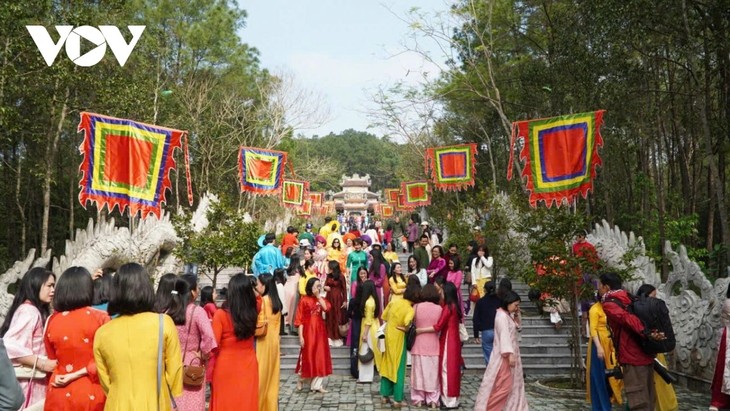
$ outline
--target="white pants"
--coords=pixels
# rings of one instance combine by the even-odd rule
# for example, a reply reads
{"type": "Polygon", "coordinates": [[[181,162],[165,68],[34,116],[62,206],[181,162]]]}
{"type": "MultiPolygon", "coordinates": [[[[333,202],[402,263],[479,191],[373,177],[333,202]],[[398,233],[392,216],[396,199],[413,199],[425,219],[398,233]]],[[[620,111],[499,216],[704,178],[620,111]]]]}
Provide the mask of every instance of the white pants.
{"type": "Polygon", "coordinates": [[[441,379],[442,383],[441,392],[441,399],[445,407],[451,408],[455,408],[459,406],[459,397],[451,397],[447,396],[448,390],[447,360],[448,353],[445,348],[442,363],[442,372],[441,379]]]}
{"type": "MultiPolygon", "coordinates": [[[[374,376],[374,366],[375,362],[374,360],[368,363],[363,363],[358,360],[358,382],[373,382],[374,376]]],[[[375,350],[373,342],[370,333],[368,333],[366,342],[361,341],[360,345],[359,354],[364,354],[367,350],[369,346],[373,350],[375,350]]]]}
{"type": "Polygon", "coordinates": [[[315,377],[311,379],[310,389],[313,390],[320,390],[323,388],[324,378],[326,377],[315,377]]]}

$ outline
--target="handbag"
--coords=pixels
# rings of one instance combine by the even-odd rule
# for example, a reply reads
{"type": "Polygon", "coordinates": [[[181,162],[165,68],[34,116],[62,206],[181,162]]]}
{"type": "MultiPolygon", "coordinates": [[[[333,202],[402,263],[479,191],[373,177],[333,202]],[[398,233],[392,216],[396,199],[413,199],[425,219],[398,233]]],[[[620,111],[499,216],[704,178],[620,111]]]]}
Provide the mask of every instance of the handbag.
{"type": "Polygon", "coordinates": [[[38,359],[32,367],[21,365],[14,365],[13,368],[15,373],[16,379],[20,380],[43,379],[47,378],[47,373],[44,372],[36,368],[38,359]]]}
{"type": "Polygon", "coordinates": [[[349,317],[348,312],[346,308],[341,308],[341,318],[340,323],[338,326],[339,335],[342,337],[346,337],[349,332],[350,325],[349,324],[349,317]]]}
{"type": "Polygon", "coordinates": [[[469,300],[474,303],[478,302],[479,298],[480,300],[480,295],[478,289],[478,288],[476,285],[472,287],[469,296],[469,300]]]}
{"type": "Polygon", "coordinates": [[[465,324],[461,323],[459,323],[459,338],[462,343],[467,342],[469,339],[469,335],[467,330],[465,324]]]}
{"type": "MultiPolygon", "coordinates": [[[[37,369],[37,364],[40,357],[38,354],[32,367],[21,365],[17,365],[13,367],[17,380],[29,380],[27,393],[21,410],[26,411],[42,411],[45,407],[45,399],[36,402],[32,404],[29,404],[33,388],[34,380],[39,379],[45,379],[48,374],[37,369]]],[[[45,337],[50,316],[46,320],[43,329],[43,337],[45,337]]]]}
{"type": "Polygon", "coordinates": [[[366,346],[366,350],[363,354],[358,354],[358,360],[362,363],[364,364],[373,361],[374,357],[374,353],[372,349],[368,346],[366,346]]]}
{"type": "Polygon", "coordinates": [[[416,306],[414,317],[406,333],[406,348],[409,352],[415,343],[416,337],[417,336],[416,329],[416,319],[418,307],[416,306]]]}
{"type": "MultiPolygon", "coordinates": [[[[260,338],[264,337],[267,335],[268,327],[268,320],[265,319],[263,322],[259,322],[257,321],[255,332],[255,337],[260,338]]],[[[265,299],[262,299],[262,313],[264,316],[264,318],[266,318],[265,306],[265,299]]]]}
{"type": "MultiPolygon", "coordinates": [[[[183,385],[190,387],[199,387],[204,384],[206,371],[204,363],[200,357],[200,342],[199,340],[198,356],[192,359],[188,365],[183,365],[183,385]],[[197,365],[193,363],[197,360],[197,365]]],[[[195,311],[195,307],[193,307],[188,326],[188,337],[186,340],[185,347],[183,353],[183,358],[187,352],[187,348],[193,319],[193,315],[195,311]]]]}
{"type": "MultiPolygon", "coordinates": [[[[161,391],[162,378],[163,370],[163,338],[164,340],[163,331],[163,314],[159,314],[159,322],[158,345],[157,372],[157,411],[160,411],[159,402],[161,391]]],[[[177,404],[172,394],[171,389],[167,383],[166,383],[173,410],[177,410],[177,404]]]]}
{"type": "MultiPolygon", "coordinates": [[[[41,357],[40,355],[36,355],[36,359],[32,367],[20,364],[15,365],[13,366],[16,378],[16,379],[21,380],[46,379],[47,373],[36,368],[38,361],[41,357]]],[[[45,337],[50,316],[46,320],[42,332],[43,337],[45,337]]]]}

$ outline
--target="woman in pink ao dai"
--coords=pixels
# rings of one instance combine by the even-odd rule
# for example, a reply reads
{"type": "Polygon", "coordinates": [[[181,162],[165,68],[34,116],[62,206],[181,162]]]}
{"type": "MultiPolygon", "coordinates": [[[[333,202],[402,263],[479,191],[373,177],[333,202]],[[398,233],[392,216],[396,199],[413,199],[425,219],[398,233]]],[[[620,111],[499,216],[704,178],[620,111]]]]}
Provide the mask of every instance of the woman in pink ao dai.
{"type": "MultiPolygon", "coordinates": [[[[415,342],[411,350],[412,367],[411,374],[411,399],[415,408],[424,405],[438,408],[440,391],[439,376],[437,371],[439,367],[439,333],[423,333],[417,335],[415,342]]],[[[441,316],[442,308],[439,303],[441,297],[437,288],[432,284],[427,284],[421,291],[421,302],[415,305],[415,315],[414,319],[417,328],[433,327],[438,321],[441,316]]]]}
{"type": "Polygon", "coordinates": [[[517,338],[517,326],[512,316],[519,311],[520,296],[511,290],[504,296],[502,306],[497,312],[495,318],[495,328],[494,345],[487,368],[476,398],[474,411],[525,411],[529,409],[526,398],[522,366],[517,338]]]}

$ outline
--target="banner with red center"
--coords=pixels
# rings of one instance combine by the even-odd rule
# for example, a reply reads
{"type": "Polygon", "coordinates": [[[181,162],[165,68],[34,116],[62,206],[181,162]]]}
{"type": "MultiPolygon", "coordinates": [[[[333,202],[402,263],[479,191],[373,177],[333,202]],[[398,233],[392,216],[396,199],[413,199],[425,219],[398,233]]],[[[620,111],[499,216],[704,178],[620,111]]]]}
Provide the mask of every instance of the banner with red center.
{"type": "Polygon", "coordinates": [[[394,209],[392,205],[384,204],[381,206],[381,210],[382,216],[386,218],[391,217],[394,215],[394,209]]]}
{"type": "Polygon", "coordinates": [[[308,196],[311,201],[313,206],[320,207],[323,203],[324,193],[320,192],[310,192],[308,196]]]}
{"type": "Polygon", "coordinates": [[[412,181],[402,183],[401,191],[405,198],[405,204],[410,207],[425,206],[430,205],[429,184],[427,181],[412,181]]]}
{"type": "Polygon", "coordinates": [[[597,150],[604,144],[599,130],[603,122],[603,109],[595,112],[584,113],[537,120],[523,121],[513,123],[510,156],[507,173],[508,181],[512,176],[514,146],[517,139],[522,138],[524,142],[519,158],[525,162],[521,175],[526,181],[526,188],[530,193],[529,202],[534,209],[539,201],[544,201],[548,208],[554,203],[559,206],[566,200],[570,205],[579,194],[585,199],[589,191],[593,189],[593,181],[596,175],[596,167],[602,163],[597,150]]]}
{"type": "Polygon", "coordinates": [[[313,205],[312,201],[310,200],[304,200],[301,206],[301,207],[296,210],[296,214],[297,216],[306,217],[310,217],[312,213],[313,205]]]}
{"type": "Polygon", "coordinates": [[[240,147],[238,164],[240,185],[241,192],[249,192],[255,195],[273,195],[278,193],[281,188],[283,174],[287,161],[287,153],[280,151],[270,150],[252,147],[244,147],[240,147]]]}
{"type": "Polygon", "coordinates": [[[291,207],[301,207],[306,196],[309,185],[307,181],[289,180],[283,180],[282,195],[282,202],[284,206],[291,207]]]}
{"type": "Polygon", "coordinates": [[[394,206],[396,211],[402,212],[405,211],[411,211],[415,209],[415,206],[411,205],[406,202],[406,199],[405,194],[399,194],[397,202],[395,206],[394,206]]]}
{"type": "MultiPolygon", "coordinates": [[[[161,211],[162,203],[166,202],[166,191],[172,186],[168,174],[176,165],[173,155],[175,149],[187,144],[187,132],[93,113],[81,112],[78,130],[84,132],[84,139],[80,147],[83,158],[80,168],[82,175],[80,187],[79,199],[84,209],[90,201],[100,210],[106,205],[111,212],[117,206],[122,213],[129,208],[130,217],[141,213],[142,219],[152,213],[159,218],[161,211]]],[[[191,183],[188,176],[188,200],[192,205],[192,192],[191,183]]],[[[189,175],[189,165],[186,157],[186,175],[189,175]]]]}
{"type": "Polygon", "coordinates": [[[465,144],[432,148],[426,149],[426,160],[425,165],[427,174],[430,166],[432,181],[436,188],[444,191],[464,189],[475,184],[476,162],[476,155],[477,147],[475,143],[465,144]]]}
{"type": "Polygon", "coordinates": [[[398,195],[399,197],[401,191],[400,188],[385,188],[384,191],[385,202],[388,204],[395,205],[398,203],[398,195]]]}

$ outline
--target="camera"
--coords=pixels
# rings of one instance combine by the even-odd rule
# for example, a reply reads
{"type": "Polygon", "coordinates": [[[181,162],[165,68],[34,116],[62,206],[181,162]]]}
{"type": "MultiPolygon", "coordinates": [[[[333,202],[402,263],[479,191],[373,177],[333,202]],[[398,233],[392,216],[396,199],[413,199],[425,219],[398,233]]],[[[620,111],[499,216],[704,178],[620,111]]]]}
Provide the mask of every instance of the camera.
{"type": "Polygon", "coordinates": [[[608,378],[612,377],[618,380],[624,379],[623,378],[623,373],[620,367],[616,367],[612,369],[607,369],[605,370],[605,374],[606,378],[608,378]]]}

